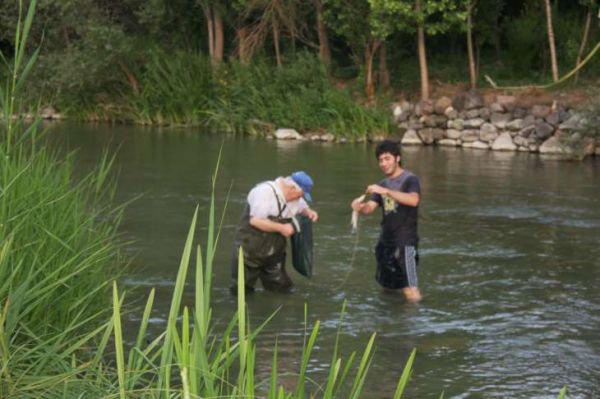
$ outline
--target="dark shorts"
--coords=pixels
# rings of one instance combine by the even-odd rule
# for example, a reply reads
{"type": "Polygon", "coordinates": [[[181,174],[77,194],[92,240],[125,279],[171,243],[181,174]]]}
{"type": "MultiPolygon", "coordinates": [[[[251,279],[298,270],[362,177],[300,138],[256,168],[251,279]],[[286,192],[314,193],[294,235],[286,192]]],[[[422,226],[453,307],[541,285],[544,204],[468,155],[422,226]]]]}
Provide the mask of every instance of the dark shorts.
{"type": "Polygon", "coordinates": [[[398,289],[409,287],[418,287],[418,282],[417,273],[416,271],[419,257],[417,247],[408,245],[402,246],[387,246],[378,241],[375,252],[377,262],[376,279],[383,288],[398,289]]]}

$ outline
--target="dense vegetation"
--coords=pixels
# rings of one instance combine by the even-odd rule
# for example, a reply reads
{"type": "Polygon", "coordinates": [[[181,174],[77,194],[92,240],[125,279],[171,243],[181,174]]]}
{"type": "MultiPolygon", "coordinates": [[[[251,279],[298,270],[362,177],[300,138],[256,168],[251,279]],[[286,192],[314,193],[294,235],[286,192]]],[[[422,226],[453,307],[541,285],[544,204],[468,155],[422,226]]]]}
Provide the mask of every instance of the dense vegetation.
{"type": "MultiPolygon", "coordinates": [[[[548,83],[567,73],[596,48],[600,38],[597,15],[598,3],[592,0],[285,0],[117,0],[40,0],[36,25],[31,29],[30,50],[41,47],[38,65],[25,91],[30,106],[51,104],[70,117],[158,124],[199,125],[234,131],[254,131],[276,127],[294,127],[302,131],[326,130],[338,134],[387,131],[386,116],[377,106],[384,108],[387,94],[427,98],[436,85],[449,83],[460,87],[548,83]]],[[[0,50],[10,58],[18,10],[18,2],[4,1],[0,10],[0,50]]],[[[597,85],[600,57],[595,56],[578,73],[579,84],[597,85]]]]}

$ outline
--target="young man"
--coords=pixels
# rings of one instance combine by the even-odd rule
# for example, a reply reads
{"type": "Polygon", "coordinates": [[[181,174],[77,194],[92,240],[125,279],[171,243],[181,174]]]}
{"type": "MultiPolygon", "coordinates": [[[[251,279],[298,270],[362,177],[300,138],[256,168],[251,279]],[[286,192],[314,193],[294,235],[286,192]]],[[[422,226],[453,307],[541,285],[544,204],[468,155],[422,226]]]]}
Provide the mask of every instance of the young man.
{"type": "Polygon", "coordinates": [[[302,171],[297,171],[286,177],[280,177],[274,180],[260,183],[249,192],[245,209],[236,231],[233,257],[231,267],[232,279],[231,292],[237,294],[238,266],[238,257],[240,245],[244,253],[245,279],[245,288],[247,292],[252,292],[257,279],[261,280],[263,287],[267,290],[285,292],[289,291],[293,284],[285,270],[286,248],[286,239],[295,233],[291,218],[296,215],[302,213],[314,221],[318,221],[318,214],[308,206],[307,202],[312,200],[311,195],[313,180],[309,175],[302,171]]]}
{"type": "Polygon", "coordinates": [[[410,171],[402,168],[399,143],[387,140],[380,143],[376,148],[375,154],[381,170],[386,177],[377,184],[369,185],[365,191],[371,195],[367,202],[363,202],[361,197],[354,199],[351,205],[353,210],[366,215],[371,214],[380,206],[383,211],[383,217],[380,236],[375,250],[377,262],[376,280],[383,287],[389,289],[402,289],[407,300],[414,303],[418,302],[422,299],[418,284],[416,270],[418,259],[417,247],[418,243],[417,225],[418,213],[418,207],[420,200],[420,185],[418,177],[410,171]]]}

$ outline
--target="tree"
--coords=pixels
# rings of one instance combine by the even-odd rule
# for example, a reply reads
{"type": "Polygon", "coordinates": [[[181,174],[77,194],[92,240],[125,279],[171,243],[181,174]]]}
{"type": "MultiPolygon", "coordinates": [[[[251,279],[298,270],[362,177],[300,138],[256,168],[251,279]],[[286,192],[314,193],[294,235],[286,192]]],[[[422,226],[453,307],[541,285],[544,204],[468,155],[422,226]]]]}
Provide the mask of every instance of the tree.
{"type": "MultiPolygon", "coordinates": [[[[586,20],[584,28],[583,35],[576,60],[575,67],[579,66],[581,62],[588,40],[591,24],[592,17],[596,4],[596,0],[580,0],[579,3],[583,6],[587,7],[586,20]]],[[[578,71],[575,76],[575,82],[578,78],[578,71]]]]}
{"type": "Polygon", "coordinates": [[[552,8],[549,0],[544,0],[545,4],[545,8],[547,25],[547,31],[551,62],[552,76],[554,82],[558,81],[559,77],[558,67],[556,53],[555,39],[552,21],[552,8]]]}
{"type": "Polygon", "coordinates": [[[203,12],[207,27],[207,37],[209,54],[213,65],[218,65],[223,61],[224,51],[224,35],[223,20],[222,16],[224,12],[225,5],[217,0],[197,0],[203,12]]]}
{"type": "Polygon", "coordinates": [[[472,20],[473,16],[473,11],[476,4],[477,0],[473,0],[467,2],[467,24],[466,28],[467,34],[467,45],[468,59],[469,69],[470,83],[471,89],[475,89],[477,85],[477,79],[478,75],[474,53],[473,36],[473,24],[472,20]]]}
{"type": "Polygon", "coordinates": [[[430,95],[429,76],[426,49],[426,34],[433,35],[447,32],[453,26],[464,24],[467,16],[464,0],[369,0],[374,15],[378,16],[376,26],[378,32],[390,32],[394,30],[416,32],[421,86],[421,100],[428,100],[430,95]]]}
{"type": "Polygon", "coordinates": [[[357,65],[362,65],[365,76],[365,89],[368,101],[370,102],[374,101],[375,95],[374,62],[375,56],[380,48],[388,34],[385,28],[387,26],[377,21],[380,16],[374,15],[368,0],[322,0],[325,7],[325,15],[328,26],[339,35],[344,38],[351,49],[353,56],[357,65]],[[379,29],[375,30],[375,25],[379,23],[382,27],[379,29]]]}

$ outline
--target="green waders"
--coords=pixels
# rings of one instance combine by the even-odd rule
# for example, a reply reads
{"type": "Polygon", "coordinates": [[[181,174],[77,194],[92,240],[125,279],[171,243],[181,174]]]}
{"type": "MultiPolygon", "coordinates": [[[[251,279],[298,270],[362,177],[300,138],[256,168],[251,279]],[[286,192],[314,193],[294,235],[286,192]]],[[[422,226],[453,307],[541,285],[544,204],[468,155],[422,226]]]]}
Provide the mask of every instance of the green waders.
{"type": "MultiPolygon", "coordinates": [[[[238,269],[238,258],[240,245],[243,249],[244,257],[245,288],[247,292],[252,292],[257,279],[260,279],[265,290],[285,292],[289,291],[293,284],[285,270],[286,250],[286,238],[278,233],[262,231],[250,225],[250,208],[247,204],[236,231],[234,249],[231,266],[232,283],[231,287],[232,293],[237,293],[238,269]]],[[[270,220],[280,223],[289,223],[291,219],[286,219],[281,216],[286,205],[282,207],[274,188],[272,186],[278,205],[279,213],[277,217],[269,217],[270,220]]]]}

